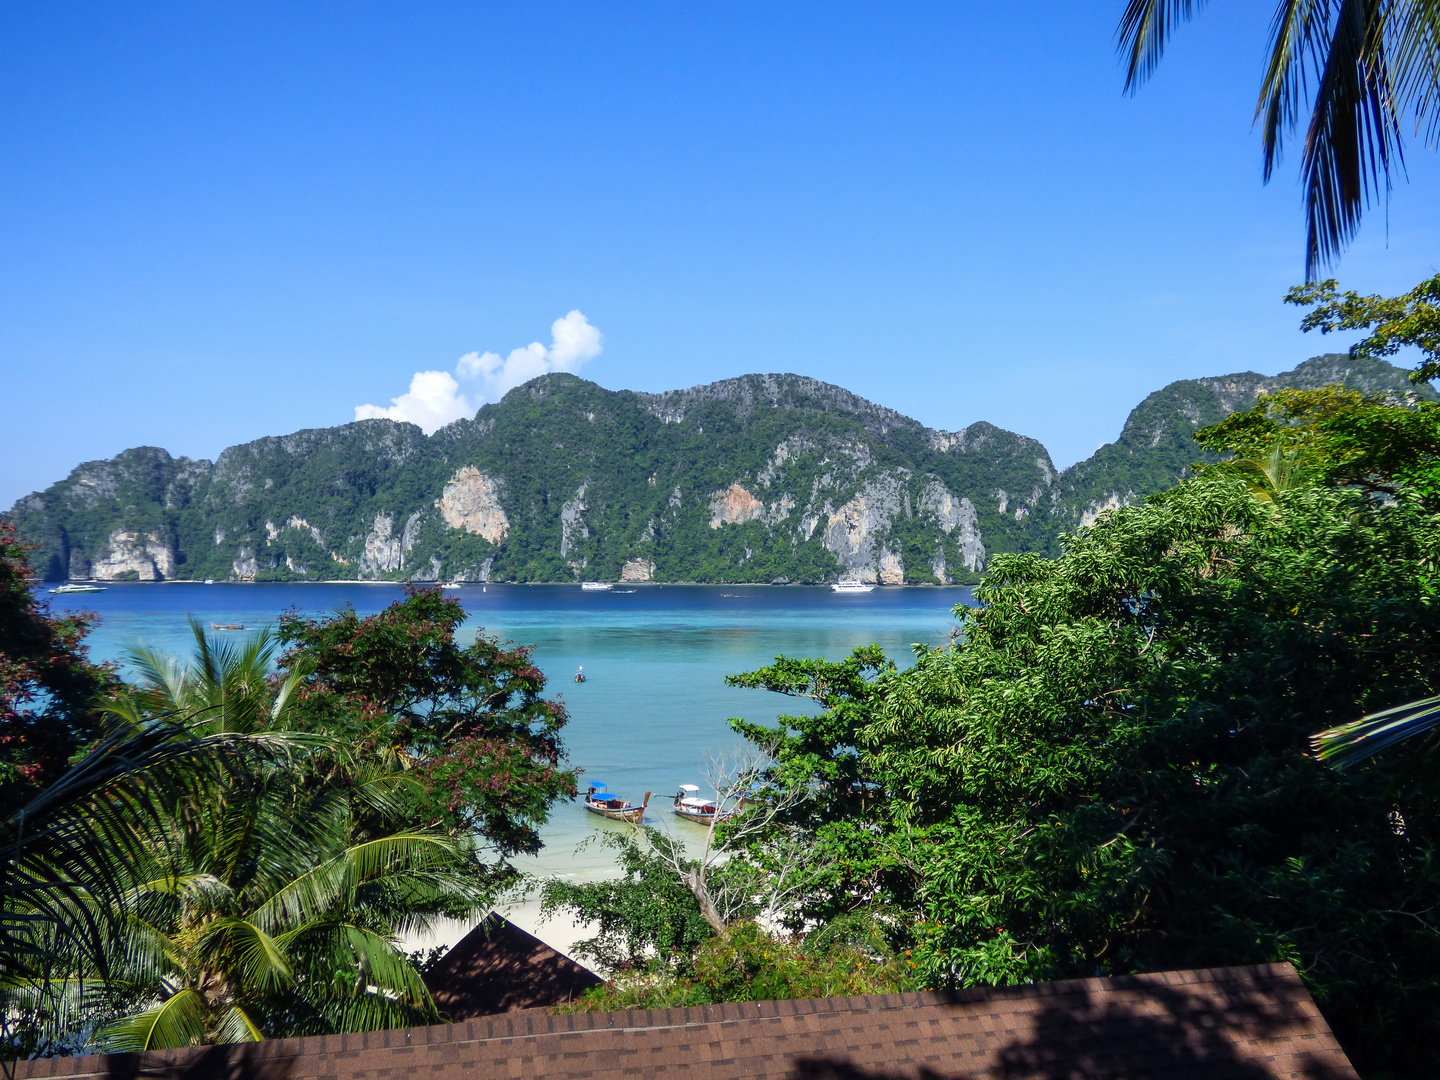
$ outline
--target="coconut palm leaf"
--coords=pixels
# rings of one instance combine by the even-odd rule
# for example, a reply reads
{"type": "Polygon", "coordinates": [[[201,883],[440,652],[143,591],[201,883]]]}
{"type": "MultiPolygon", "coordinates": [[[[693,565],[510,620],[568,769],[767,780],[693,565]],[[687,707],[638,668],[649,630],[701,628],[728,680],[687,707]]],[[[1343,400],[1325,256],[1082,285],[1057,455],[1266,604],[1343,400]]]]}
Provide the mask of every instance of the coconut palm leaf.
{"type": "MultiPolygon", "coordinates": [[[[1440,78],[1440,5],[1436,0],[1279,0],[1272,20],[1268,58],[1255,111],[1255,122],[1261,126],[1265,180],[1269,181],[1281,159],[1285,141],[1299,127],[1309,105],[1302,159],[1306,212],[1306,274],[1313,280],[1322,266],[1333,262],[1358,230],[1364,208],[1390,190],[1393,174],[1404,169],[1400,116],[1413,111],[1418,125],[1431,116],[1427,142],[1435,143],[1437,117],[1435,106],[1440,78]]],[[[1132,93],[1154,72],[1177,25],[1194,17],[1204,5],[1203,0],[1128,0],[1117,31],[1118,45],[1127,63],[1126,90],[1132,93]]]]}
{"type": "Polygon", "coordinates": [[[164,842],[167,809],[227,774],[249,747],[227,738],[197,737],[184,722],[165,717],[142,726],[124,728],[105,738],[96,748],[0,827],[0,964],[0,970],[38,975],[42,957],[31,955],[36,940],[27,928],[41,920],[87,951],[102,972],[106,961],[101,923],[123,907],[130,890],[129,869],[142,860],[149,845],[164,842]]]}
{"type": "Polygon", "coordinates": [[[413,832],[396,834],[354,845],[337,856],[317,865],[278,890],[253,913],[257,925],[272,931],[324,918],[352,897],[357,886],[385,874],[414,869],[421,870],[441,865],[458,855],[460,844],[452,838],[432,833],[413,832]]]}
{"type": "Polygon", "coordinates": [[[101,1033],[102,1044],[111,1052],[137,1052],[155,1049],[180,1048],[201,1044],[207,1041],[206,1021],[210,1013],[202,997],[195,989],[183,989],[155,1007],[107,1025],[101,1033]]]}
{"type": "Polygon", "coordinates": [[[216,1027],[216,1042],[221,1043],[261,1042],[266,1037],[257,1023],[239,1005],[230,1007],[222,1014],[216,1027]]]}
{"type": "Polygon", "coordinates": [[[1349,768],[1377,754],[1440,728],[1440,696],[1434,696],[1370,714],[1355,721],[1312,735],[1312,746],[1320,759],[1339,769],[1349,768]]]}
{"type": "Polygon", "coordinates": [[[222,966],[238,974],[248,990],[262,994],[278,992],[295,981],[295,972],[282,946],[252,922],[244,918],[227,917],[209,923],[197,940],[195,951],[197,958],[208,965],[222,966]]]}

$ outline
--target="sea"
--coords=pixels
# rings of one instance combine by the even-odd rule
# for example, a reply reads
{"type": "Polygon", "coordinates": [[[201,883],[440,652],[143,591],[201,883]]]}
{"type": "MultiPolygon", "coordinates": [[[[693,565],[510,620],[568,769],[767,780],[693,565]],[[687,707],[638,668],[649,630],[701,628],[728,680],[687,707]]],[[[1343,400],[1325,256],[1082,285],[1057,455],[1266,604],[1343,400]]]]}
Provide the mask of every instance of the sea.
{"type": "MultiPolygon", "coordinates": [[[[823,586],[618,585],[610,592],[585,592],[577,585],[468,584],[445,594],[460,600],[469,616],[459,635],[466,644],[480,633],[533,648],[535,661],[548,678],[547,695],[562,696],[571,717],[563,733],[571,766],[582,770],[581,789],[597,781],[637,803],[651,791],[649,821],[691,841],[703,835],[699,827],[675,819],[668,804],[680,784],[705,786],[714,762],[750,752],[725,723],[730,716],[771,723],[779,713],[812,713],[813,704],[764,691],[726,687],[725,676],[762,667],[779,655],[841,659],[857,646],[876,642],[902,668],[913,662],[914,647],[948,643],[956,624],[953,608],[974,603],[966,587],[889,587],[861,594],[838,594],[823,586]],[[582,665],[587,680],[573,681],[582,665]]],[[[92,659],[125,664],[128,652],[143,644],[184,657],[194,649],[189,620],[246,628],[218,633],[237,637],[274,623],[288,609],[316,617],[352,606],[361,616],[379,611],[403,595],[394,583],[173,583],[112,583],[101,593],[46,597],[55,611],[89,610],[99,617],[89,642],[92,659]]],[[[627,828],[585,811],[579,800],[556,805],[543,832],[544,848],[538,856],[518,859],[519,868],[536,878],[559,875],[574,879],[598,879],[615,873],[613,853],[595,840],[603,831],[627,828]]],[[[567,952],[575,934],[553,923],[541,928],[533,899],[512,904],[511,918],[567,952]]],[[[455,927],[435,940],[453,939],[464,927],[455,927]]]]}

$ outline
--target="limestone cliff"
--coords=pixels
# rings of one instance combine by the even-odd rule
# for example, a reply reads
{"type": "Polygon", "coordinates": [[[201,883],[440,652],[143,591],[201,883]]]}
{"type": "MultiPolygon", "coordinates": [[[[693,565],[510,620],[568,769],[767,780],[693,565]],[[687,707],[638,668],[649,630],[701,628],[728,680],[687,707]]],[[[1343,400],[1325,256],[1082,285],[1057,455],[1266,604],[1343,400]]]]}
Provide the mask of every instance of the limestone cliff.
{"type": "Polygon", "coordinates": [[[509,533],[510,525],[500,501],[501,482],[468,465],[458,469],[445,485],[440,498],[435,503],[447,525],[481,537],[492,544],[500,544],[509,533]]]}
{"type": "Polygon", "coordinates": [[[141,533],[116,528],[109,535],[98,556],[91,565],[90,572],[94,579],[104,581],[124,580],[157,581],[173,578],[175,569],[175,555],[167,538],[156,532],[141,533]]]}
{"type": "Polygon", "coordinates": [[[1117,442],[1060,472],[1038,441],[982,421],[940,431],[819,380],[793,375],[753,375],[661,394],[613,392],[568,374],[543,375],[429,437],[414,425],[374,419],[227,447],[212,466],[145,446],[77,467],[68,478],[17,501],[7,516],[36,548],[34,563],[43,576],[268,580],[335,578],[498,581],[574,581],[581,577],[636,581],[821,582],[848,575],[882,583],[974,581],[998,552],[1055,552],[1061,534],[1091,522],[1100,511],[1168,487],[1201,455],[1192,433],[1274,388],[1315,386],[1336,379],[1368,392],[1435,396],[1389,364],[1331,355],[1273,377],[1247,373],[1173,383],[1136,407],[1117,442]]]}

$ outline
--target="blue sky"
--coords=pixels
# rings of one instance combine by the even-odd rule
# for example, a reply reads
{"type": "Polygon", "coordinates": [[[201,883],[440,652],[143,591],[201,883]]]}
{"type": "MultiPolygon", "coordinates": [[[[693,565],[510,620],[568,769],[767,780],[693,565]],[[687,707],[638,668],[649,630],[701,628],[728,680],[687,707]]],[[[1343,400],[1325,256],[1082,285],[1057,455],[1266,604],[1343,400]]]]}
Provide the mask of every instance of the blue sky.
{"type": "MultiPolygon", "coordinates": [[[[1251,118],[1270,4],[1216,5],[1182,33],[1151,86],[1127,99],[1112,42],[1120,3],[706,4],[98,4],[10,2],[0,9],[0,447],[0,505],[61,478],[77,463],[143,444],[208,458],[235,441],[352,420],[358,405],[389,406],[419,372],[454,372],[462,356],[525,348],[613,389],[662,390],[755,371],[794,371],[832,381],[940,428],[986,420],[1040,438],[1064,466],[1115,437],[1131,407],[1171,379],[1242,370],[1277,371],[1346,342],[1303,335],[1280,295],[1303,275],[1302,214],[1293,153],[1276,181],[1264,188],[1251,118]],[[570,350],[550,351],[552,324],[576,310],[598,334],[570,350]]],[[[1394,293],[1436,272],[1440,162],[1412,145],[1408,176],[1337,268],[1345,286],[1394,293]]],[[[469,405],[500,383],[460,383],[469,405]]]]}

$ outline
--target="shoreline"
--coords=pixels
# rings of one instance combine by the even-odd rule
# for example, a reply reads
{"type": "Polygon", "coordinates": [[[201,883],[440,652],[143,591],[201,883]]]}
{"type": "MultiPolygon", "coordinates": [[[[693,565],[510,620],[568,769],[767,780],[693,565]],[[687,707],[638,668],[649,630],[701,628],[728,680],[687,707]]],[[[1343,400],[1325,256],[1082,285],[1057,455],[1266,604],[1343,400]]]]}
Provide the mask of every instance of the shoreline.
{"type": "MultiPolygon", "coordinates": [[[[47,589],[66,584],[96,585],[106,589],[112,586],[222,585],[227,586],[276,585],[294,586],[345,585],[395,586],[410,584],[420,587],[436,587],[442,583],[437,581],[417,581],[409,579],[283,579],[260,581],[251,580],[219,579],[210,582],[194,579],[168,579],[153,581],[72,578],[45,580],[34,587],[47,589]]],[[[608,582],[613,586],[637,589],[642,588],[730,587],[741,588],[830,588],[832,582],[793,582],[782,584],[770,582],[679,581],[652,582],[608,582]]],[[[466,589],[481,586],[513,587],[546,586],[580,586],[582,582],[557,580],[528,582],[464,581],[452,583],[466,589]]],[[[974,588],[977,582],[941,584],[926,582],[908,582],[897,584],[866,583],[877,589],[937,589],[974,588]]]]}

